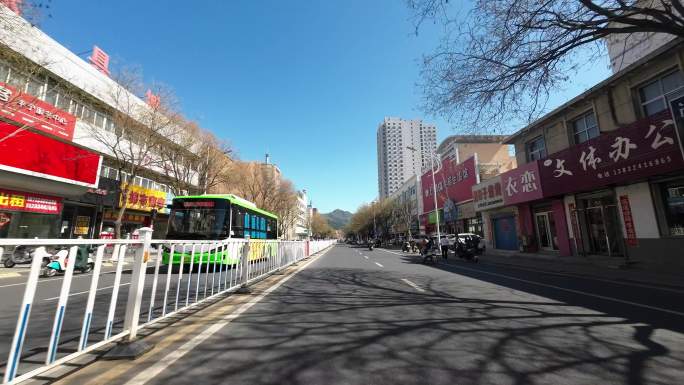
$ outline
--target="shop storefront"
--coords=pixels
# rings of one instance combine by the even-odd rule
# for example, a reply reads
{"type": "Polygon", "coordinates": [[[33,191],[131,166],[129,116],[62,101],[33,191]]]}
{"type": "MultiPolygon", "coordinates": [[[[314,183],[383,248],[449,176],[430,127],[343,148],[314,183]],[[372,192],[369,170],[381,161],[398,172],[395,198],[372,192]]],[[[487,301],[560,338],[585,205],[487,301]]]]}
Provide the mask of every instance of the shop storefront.
{"type": "MultiPolygon", "coordinates": [[[[670,114],[666,111],[618,129],[551,155],[546,159],[533,161],[501,175],[500,180],[504,207],[516,207],[519,247],[521,251],[557,253],[561,255],[599,255],[654,260],[660,255],[672,255],[684,246],[684,179],[680,176],[684,166],[684,159],[670,114]]],[[[492,208],[482,196],[489,187],[483,183],[474,188],[475,206],[486,212],[492,208]]],[[[511,228],[509,219],[496,219],[491,223],[496,244],[497,233],[502,238],[507,238],[503,227],[511,228]]]]}
{"type": "MultiPolygon", "coordinates": [[[[479,178],[476,157],[473,156],[458,164],[448,159],[443,160],[441,168],[435,174],[435,182],[437,194],[437,206],[439,210],[440,224],[440,230],[444,233],[458,233],[469,232],[471,228],[475,232],[482,232],[482,221],[475,212],[472,200],[472,186],[479,182],[479,178]]],[[[422,198],[424,213],[421,217],[424,224],[426,233],[430,234],[436,232],[435,201],[432,171],[427,171],[421,178],[422,198]]]]}
{"type": "Polygon", "coordinates": [[[0,189],[0,238],[55,238],[62,209],[62,199],[58,197],[3,189],[0,189]]]}
{"type": "Polygon", "coordinates": [[[117,205],[120,193],[118,181],[101,177],[97,188],[88,189],[86,193],[76,198],[69,198],[64,200],[64,207],[61,218],[60,231],[60,237],[65,238],[99,238],[99,235],[102,230],[104,210],[111,210],[117,205]]]}
{"type": "Polygon", "coordinates": [[[518,249],[517,212],[515,206],[504,207],[504,203],[503,190],[501,180],[501,176],[496,176],[472,187],[473,203],[473,208],[481,218],[482,233],[484,237],[487,248],[512,251],[518,249]]]}
{"type": "Polygon", "coordinates": [[[56,238],[65,233],[65,227],[71,227],[62,220],[65,215],[74,221],[70,234],[89,232],[93,214],[92,210],[77,210],[65,201],[83,194],[90,188],[97,187],[101,156],[94,152],[72,144],[76,118],[30,95],[19,92],[8,84],[0,83],[0,136],[3,140],[0,144],[0,238],[56,238]]]}
{"type": "Polygon", "coordinates": [[[155,231],[153,237],[162,239],[165,235],[165,224],[168,220],[167,196],[165,192],[125,183],[122,183],[118,199],[117,210],[104,210],[102,230],[108,233],[114,233],[116,220],[118,215],[118,209],[123,205],[124,199],[123,193],[129,194],[125,204],[126,209],[122,218],[121,235],[124,239],[127,236],[133,237],[137,229],[145,226],[149,227],[152,226],[155,231]],[[158,229],[156,223],[163,223],[158,229]]]}

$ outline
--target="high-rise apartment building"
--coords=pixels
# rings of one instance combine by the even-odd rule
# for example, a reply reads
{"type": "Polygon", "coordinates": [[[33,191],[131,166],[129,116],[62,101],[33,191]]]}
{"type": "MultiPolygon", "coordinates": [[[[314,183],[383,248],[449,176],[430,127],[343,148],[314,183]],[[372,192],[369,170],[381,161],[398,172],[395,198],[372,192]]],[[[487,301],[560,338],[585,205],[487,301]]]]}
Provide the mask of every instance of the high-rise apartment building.
{"type": "Polygon", "coordinates": [[[405,120],[398,118],[386,117],[378,127],[377,134],[378,176],[379,196],[384,199],[401,187],[405,180],[414,175],[421,175],[424,168],[430,166],[430,157],[436,150],[436,127],[432,124],[425,123],[420,120],[405,120]]]}

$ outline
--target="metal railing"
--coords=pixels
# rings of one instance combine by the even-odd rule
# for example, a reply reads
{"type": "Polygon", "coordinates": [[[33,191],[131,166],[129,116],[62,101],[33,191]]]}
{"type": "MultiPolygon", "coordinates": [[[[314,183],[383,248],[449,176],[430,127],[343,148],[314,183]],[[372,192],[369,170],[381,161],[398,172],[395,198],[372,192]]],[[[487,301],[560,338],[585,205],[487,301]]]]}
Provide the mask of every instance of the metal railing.
{"type": "MultiPolygon", "coordinates": [[[[0,239],[0,249],[19,245],[36,248],[26,280],[16,325],[4,371],[4,383],[16,383],[37,375],[57,365],[117,340],[135,340],[140,329],[223,294],[232,292],[258,281],[334,244],[334,240],[312,241],[289,241],[232,239],[219,241],[213,240],[151,240],[152,230],[144,228],[140,230],[140,239],[133,240],[53,239],[0,239]],[[31,350],[46,356],[37,367],[35,354],[29,359],[22,354],[32,309],[36,306],[37,284],[60,279],[42,279],[50,255],[47,251],[50,246],[68,249],[68,257],[64,269],[60,271],[61,285],[55,308],[48,341],[39,341],[31,350]],[[85,246],[92,247],[92,252],[87,260],[90,279],[87,291],[72,293],[71,289],[79,250],[85,246]],[[77,329],[72,327],[72,336],[64,338],[63,333],[70,296],[87,294],[87,300],[69,307],[70,313],[80,319],[80,331],[76,337],[77,329]],[[106,297],[99,305],[107,307],[100,314],[101,322],[94,326],[94,307],[100,297],[106,297]],[[34,364],[24,373],[18,374],[22,361],[34,364]],[[119,300],[120,291],[125,293],[125,285],[129,288],[125,302],[119,300]],[[136,249],[131,261],[126,259],[127,249],[136,249]],[[100,287],[104,276],[110,281],[112,286],[100,287]],[[130,282],[123,283],[124,272],[130,273],[130,282]],[[71,346],[60,343],[62,339],[71,340],[71,346]],[[103,272],[105,264],[114,270],[103,272]],[[124,270],[126,264],[133,265],[124,270]]],[[[72,317],[69,323],[79,322],[72,317]]]]}

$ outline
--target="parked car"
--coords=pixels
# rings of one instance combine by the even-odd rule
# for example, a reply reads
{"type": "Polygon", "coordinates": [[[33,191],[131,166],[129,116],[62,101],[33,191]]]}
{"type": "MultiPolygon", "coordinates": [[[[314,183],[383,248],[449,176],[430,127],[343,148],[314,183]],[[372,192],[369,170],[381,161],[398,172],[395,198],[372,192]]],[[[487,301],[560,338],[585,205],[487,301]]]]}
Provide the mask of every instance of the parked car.
{"type": "Polygon", "coordinates": [[[477,249],[476,251],[478,255],[482,255],[484,253],[485,249],[485,243],[484,239],[479,236],[478,234],[472,233],[459,233],[458,236],[460,240],[475,239],[477,242],[477,249]]]}
{"type": "MultiPolygon", "coordinates": [[[[456,235],[452,234],[441,234],[440,237],[442,239],[447,239],[447,245],[450,249],[454,244],[456,239],[456,235]]],[[[436,245],[437,243],[437,236],[432,236],[431,238],[436,245]]]]}

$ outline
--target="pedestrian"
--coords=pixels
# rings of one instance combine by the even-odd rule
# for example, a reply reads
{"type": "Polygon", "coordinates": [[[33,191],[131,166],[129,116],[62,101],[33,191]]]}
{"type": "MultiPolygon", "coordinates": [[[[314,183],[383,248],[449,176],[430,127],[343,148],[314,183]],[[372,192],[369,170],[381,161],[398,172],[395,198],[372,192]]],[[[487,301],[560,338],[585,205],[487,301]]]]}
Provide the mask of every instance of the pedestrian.
{"type": "Polygon", "coordinates": [[[440,243],[442,254],[443,259],[447,260],[449,247],[449,242],[447,236],[443,236],[440,241],[440,243]]]}

